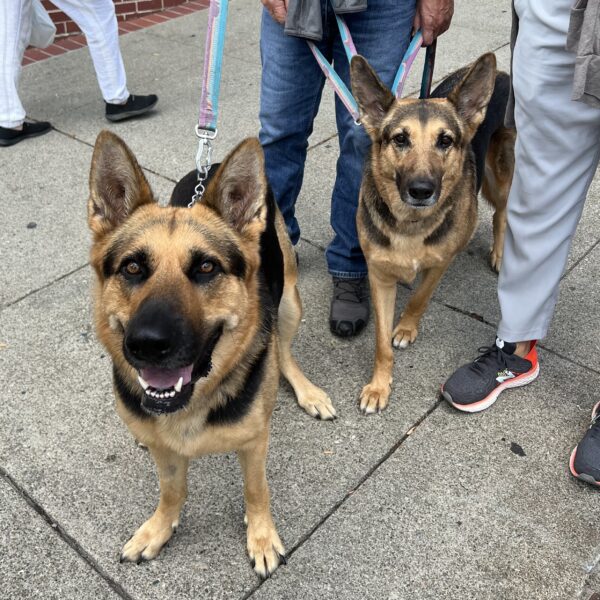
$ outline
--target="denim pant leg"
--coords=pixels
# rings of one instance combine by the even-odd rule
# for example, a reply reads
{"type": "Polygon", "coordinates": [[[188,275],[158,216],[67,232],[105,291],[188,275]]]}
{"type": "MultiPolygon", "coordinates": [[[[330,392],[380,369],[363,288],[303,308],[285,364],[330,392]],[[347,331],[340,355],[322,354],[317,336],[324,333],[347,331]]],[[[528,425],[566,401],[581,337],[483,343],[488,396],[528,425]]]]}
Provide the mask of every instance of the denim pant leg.
{"type": "Polygon", "coordinates": [[[259,138],[264,151],[267,177],[285,221],[293,244],[297,243],[300,237],[300,230],[295,214],[295,203],[301,188],[309,137],[312,131],[313,123],[319,105],[324,82],[324,77],[305,40],[285,35],[283,26],[278,23],[264,9],[261,27],[261,50],[262,72],[259,116],[261,125],[259,138]]]}
{"type": "MultiPolygon", "coordinates": [[[[336,117],[339,136],[340,155],[337,164],[337,174],[332,196],[331,223],[335,235],[326,252],[328,268],[331,275],[344,278],[357,278],[367,274],[367,266],[359,244],[356,226],[356,214],[364,161],[370,146],[370,140],[362,127],[355,124],[344,106],[336,96],[336,117]]],[[[357,51],[367,59],[385,85],[391,86],[409,42],[415,8],[415,0],[369,0],[368,9],[364,12],[345,15],[345,19],[351,32],[357,51]]],[[[338,34],[333,46],[333,57],[336,70],[350,89],[349,65],[338,34]]]]}

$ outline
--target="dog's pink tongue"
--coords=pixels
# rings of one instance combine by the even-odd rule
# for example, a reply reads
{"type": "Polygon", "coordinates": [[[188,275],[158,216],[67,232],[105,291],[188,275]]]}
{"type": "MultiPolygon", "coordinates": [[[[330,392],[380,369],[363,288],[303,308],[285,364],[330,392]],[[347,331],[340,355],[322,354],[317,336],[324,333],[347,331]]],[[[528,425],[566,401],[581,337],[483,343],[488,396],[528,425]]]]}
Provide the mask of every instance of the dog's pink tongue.
{"type": "Polygon", "coordinates": [[[190,383],[192,374],[193,364],[186,367],[175,369],[145,368],[141,369],[140,372],[141,377],[153,388],[161,390],[167,389],[175,386],[178,382],[180,378],[183,378],[183,385],[190,383]]]}

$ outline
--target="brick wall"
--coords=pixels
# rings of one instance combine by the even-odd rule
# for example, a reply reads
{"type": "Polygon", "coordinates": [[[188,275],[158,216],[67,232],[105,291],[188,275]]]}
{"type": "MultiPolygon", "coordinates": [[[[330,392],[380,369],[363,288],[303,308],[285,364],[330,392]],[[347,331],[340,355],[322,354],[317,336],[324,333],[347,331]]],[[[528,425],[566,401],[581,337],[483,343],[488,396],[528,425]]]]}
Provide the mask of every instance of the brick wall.
{"type": "MultiPolygon", "coordinates": [[[[123,21],[160,11],[169,8],[186,3],[189,0],[113,0],[116,9],[117,19],[123,21]]],[[[68,16],[55,7],[50,0],[42,0],[43,4],[47,10],[56,26],[57,30],[56,39],[62,38],[70,35],[80,33],[80,31],[74,22],[70,20],[68,16]]]]}

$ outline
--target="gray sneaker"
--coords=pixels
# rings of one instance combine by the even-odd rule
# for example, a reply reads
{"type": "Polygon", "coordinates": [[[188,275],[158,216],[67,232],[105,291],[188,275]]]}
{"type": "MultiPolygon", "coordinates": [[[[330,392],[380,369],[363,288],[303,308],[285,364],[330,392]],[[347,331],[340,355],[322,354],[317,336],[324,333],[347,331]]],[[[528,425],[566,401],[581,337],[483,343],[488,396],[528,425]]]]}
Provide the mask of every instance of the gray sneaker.
{"type": "Polygon", "coordinates": [[[582,480],[595,486],[600,487],[600,401],[593,407],[591,425],[582,439],[572,452],[570,459],[570,470],[573,476],[582,480]]]}
{"type": "Polygon", "coordinates": [[[340,337],[349,337],[354,336],[361,332],[367,324],[370,311],[368,281],[367,277],[355,279],[344,279],[333,277],[333,295],[331,303],[329,322],[331,332],[340,337]]]}

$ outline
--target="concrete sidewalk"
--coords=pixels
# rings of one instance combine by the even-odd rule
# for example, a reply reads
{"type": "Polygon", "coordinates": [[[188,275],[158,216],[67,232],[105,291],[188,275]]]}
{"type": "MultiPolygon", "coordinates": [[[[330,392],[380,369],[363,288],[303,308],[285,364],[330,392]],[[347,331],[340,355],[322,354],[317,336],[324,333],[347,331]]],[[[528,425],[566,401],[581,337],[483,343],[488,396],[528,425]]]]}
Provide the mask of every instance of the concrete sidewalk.
{"type": "MultiPolygon", "coordinates": [[[[459,414],[437,400],[438,385],[479,346],[490,343],[499,317],[495,293],[496,277],[486,265],[491,233],[490,212],[483,206],[477,235],[443,279],[414,346],[396,354],[392,404],[383,414],[365,418],[357,410],[357,396],[369,377],[374,347],[373,323],[359,339],[344,342],[329,335],[327,324],[330,289],[323,253],[330,236],[328,208],[337,155],[332,94],[326,91],[313,136],[298,211],[302,228],[300,285],[306,313],[295,347],[309,377],[329,391],[340,418],[331,424],[312,420],[295,404],[290,389],[283,383],[273,421],[268,470],[275,519],[290,559],[270,580],[259,582],[246,559],[241,478],[235,455],[212,456],[195,461],[190,469],[189,496],[178,532],[156,561],[139,565],[118,563],[120,548],[154,509],[159,489],[152,460],[134,442],[114,411],[109,361],[92,332],[86,215],[87,183],[93,141],[103,127],[120,134],[136,153],[158,195],[166,200],[175,180],[193,167],[206,10],[121,37],[131,92],[159,94],[159,110],[154,116],[118,125],[106,123],[87,48],[25,67],[21,95],[31,117],[50,120],[58,131],[0,152],[0,199],[2,219],[0,242],[0,377],[6,405],[0,416],[0,599],[132,599],[434,599],[587,600],[600,589],[600,506],[597,492],[568,475],[568,455],[587,426],[600,382],[598,313],[600,262],[600,179],[595,182],[572,250],[555,324],[541,351],[541,378],[529,387],[508,394],[490,410],[480,415],[459,414]]],[[[245,136],[257,135],[260,64],[258,48],[260,5],[256,0],[233,0],[223,73],[217,160],[245,136]]],[[[495,50],[502,68],[508,68],[509,0],[457,0],[454,27],[439,41],[436,80],[486,51],[495,50]]],[[[409,294],[400,287],[398,311],[409,294]]],[[[410,92],[418,87],[418,75],[411,78],[410,92]]]]}

